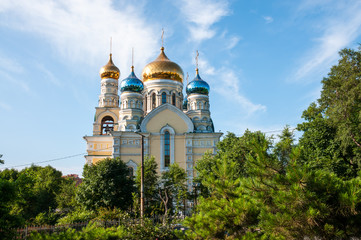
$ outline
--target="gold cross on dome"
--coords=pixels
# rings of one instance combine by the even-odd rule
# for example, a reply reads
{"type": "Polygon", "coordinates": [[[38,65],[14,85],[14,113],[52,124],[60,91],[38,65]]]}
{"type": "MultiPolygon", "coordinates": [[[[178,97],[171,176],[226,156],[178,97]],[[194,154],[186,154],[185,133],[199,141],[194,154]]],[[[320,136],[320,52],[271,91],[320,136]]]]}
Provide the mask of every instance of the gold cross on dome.
{"type": "Polygon", "coordinates": [[[110,37],[110,54],[112,54],[112,37],[110,37]]]}
{"type": "Polygon", "coordinates": [[[134,67],[134,46],[132,49],[132,67],[134,67]]]}
{"type": "Polygon", "coordinates": [[[164,47],[164,29],[162,28],[161,40],[162,42],[162,47],[164,47]]]}
{"type": "Polygon", "coordinates": [[[196,69],[198,69],[198,63],[199,53],[197,49],[196,52],[196,58],[195,56],[196,64],[196,69]]]}

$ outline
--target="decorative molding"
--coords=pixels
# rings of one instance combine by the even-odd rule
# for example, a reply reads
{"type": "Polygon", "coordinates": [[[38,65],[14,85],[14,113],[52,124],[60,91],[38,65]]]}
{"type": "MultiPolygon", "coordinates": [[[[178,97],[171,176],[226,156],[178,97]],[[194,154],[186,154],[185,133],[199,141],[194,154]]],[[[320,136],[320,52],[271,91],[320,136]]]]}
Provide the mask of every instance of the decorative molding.
{"type": "Polygon", "coordinates": [[[102,119],[106,116],[108,116],[108,115],[112,117],[114,121],[114,124],[118,122],[118,116],[114,113],[111,111],[107,110],[105,111],[100,113],[97,117],[97,118],[96,122],[100,124],[102,119]]]}
{"type": "Polygon", "coordinates": [[[168,103],[165,103],[154,109],[150,112],[148,114],[143,120],[141,124],[141,132],[147,132],[146,126],[151,119],[161,112],[167,109],[170,110],[175,113],[184,120],[184,121],[187,125],[187,132],[192,132],[194,131],[194,127],[193,123],[189,117],[178,108],[168,103]]]}
{"type": "Polygon", "coordinates": [[[133,168],[133,172],[134,176],[136,176],[137,168],[138,167],[136,163],[132,160],[131,159],[125,164],[129,167],[132,167],[133,168]]]}

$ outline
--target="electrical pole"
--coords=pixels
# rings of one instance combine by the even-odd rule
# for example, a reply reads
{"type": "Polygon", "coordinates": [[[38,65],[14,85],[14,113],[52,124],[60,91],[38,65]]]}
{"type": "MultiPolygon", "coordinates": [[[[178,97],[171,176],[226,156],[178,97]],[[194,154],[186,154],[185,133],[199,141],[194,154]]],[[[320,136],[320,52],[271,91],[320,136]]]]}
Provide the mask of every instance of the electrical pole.
{"type": "Polygon", "coordinates": [[[144,210],[144,135],[136,131],[133,132],[141,136],[141,174],[140,199],[140,211],[141,223],[143,226],[144,210]]]}
{"type": "Polygon", "coordinates": [[[141,219],[141,223],[143,226],[144,209],[144,136],[142,134],[138,134],[141,135],[141,196],[140,203],[141,219]]]}

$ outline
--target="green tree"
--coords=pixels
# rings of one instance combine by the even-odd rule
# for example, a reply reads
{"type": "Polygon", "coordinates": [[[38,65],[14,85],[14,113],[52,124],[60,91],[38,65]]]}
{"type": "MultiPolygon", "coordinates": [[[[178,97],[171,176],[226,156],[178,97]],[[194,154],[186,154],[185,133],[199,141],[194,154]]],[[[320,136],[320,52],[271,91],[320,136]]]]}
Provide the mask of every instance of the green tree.
{"type": "Polygon", "coordinates": [[[113,159],[107,158],[93,165],[85,165],[83,173],[84,178],[82,184],[79,185],[76,195],[76,199],[79,203],[79,204],[87,209],[96,209],[100,207],[126,209],[130,207],[132,203],[132,194],[134,191],[134,181],[129,175],[129,170],[125,163],[118,159],[113,159]]]}
{"type": "Polygon", "coordinates": [[[350,49],[344,49],[340,51],[340,58],[338,64],[332,67],[328,77],[323,79],[323,88],[319,102],[320,106],[325,109],[325,113],[330,119],[334,126],[337,126],[336,137],[341,140],[341,147],[346,151],[351,142],[357,149],[358,155],[361,151],[361,128],[360,124],[361,120],[360,112],[361,108],[361,84],[360,80],[361,76],[361,49],[357,51],[350,49]]]}
{"type": "Polygon", "coordinates": [[[260,132],[251,132],[247,130],[243,136],[237,137],[232,133],[228,133],[226,137],[217,145],[221,150],[214,156],[209,154],[204,156],[196,167],[199,174],[199,180],[203,186],[207,189],[209,194],[200,198],[196,207],[196,213],[191,217],[186,219],[185,224],[192,229],[191,237],[197,239],[211,239],[240,238],[245,234],[254,232],[258,222],[257,218],[260,210],[257,206],[257,201],[251,196],[247,196],[241,180],[247,176],[254,173],[248,171],[247,157],[255,154],[254,147],[256,145],[262,149],[262,154],[267,155],[271,147],[271,140],[267,138],[260,132]]]}
{"type": "Polygon", "coordinates": [[[283,165],[287,165],[294,146],[294,139],[295,141],[294,135],[289,126],[286,126],[282,132],[283,133],[277,136],[281,139],[275,145],[274,150],[273,150],[279,160],[283,165]]]}
{"type": "MultiPolygon", "coordinates": [[[[201,160],[196,163],[195,169],[197,170],[198,176],[195,180],[196,183],[200,183],[199,187],[201,191],[201,195],[205,197],[213,190],[209,184],[208,188],[203,186],[203,179],[207,179],[214,169],[214,166],[219,162],[221,163],[225,161],[231,162],[235,164],[234,166],[236,173],[231,176],[237,177],[241,175],[245,175],[244,165],[248,154],[252,154],[252,145],[255,140],[258,144],[264,141],[264,135],[260,131],[254,132],[247,130],[242,136],[238,137],[233,133],[228,132],[226,136],[217,144],[217,151],[216,156],[208,152],[204,154],[201,160]]],[[[271,139],[267,139],[267,145],[269,149],[271,145],[271,139]]]]}
{"type": "MultiPolygon", "coordinates": [[[[154,214],[159,212],[160,201],[158,197],[157,196],[159,180],[159,177],[157,173],[157,169],[158,167],[154,157],[153,156],[151,157],[147,157],[144,162],[144,190],[145,204],[145,214],[154,214]]],[[[140,196],[141,174],[141,168],[140,165],[137,169],[137,174],[135,180],[136,186],[138,191],[136,197],[139,198],[140,196]]]]}
{"type": "Polygon", "coordinates": [[[62,177],[62,173],[51,166],[43,167],[33,165],[33,166],[24,169],[19,172],[13,169],[6,169],[0,173],[1,178],[6,179],[14,184],[16,196],[11,204],[11,212],[16,215],[22,218],[26,223],[31,224],[35,219],[37,215],[52,212],[56,209],[57,205],[56,200],[56,195],[58,194],[64,179],[62,177]]]}
{"type": "MultiPolygon", "coordinates": [[[[301,239],[306,236],[324,239],[343,239],[361,235],[359,227],[361,217],[360,210],[361,197],[360,176],[346,181],[327,169],[315,169],[301,161],[301,149],[293,146],[291,152],[287,156],[287,165],[281,160],[275,150],[263,134],[263,141],[260,134],[255,134],[249,140],[250,146],[249,153],[244,162],[244,175],[238,175],[236,169],[236,162],[228,158],[215,162],[212,169],[202,181],[203,185],[210,189],[210,196],[200,199],[196,214],[186,219],[185,224],[191,228],[190,237],[197,239],[288,239],[301,239]]],[[[280,146],[292,146],[289,133],[284,135],[288,138],[281,139],[280,146]]]]}
{"type": "Polygon", "coordinates": [[[177,214],[181,210],[180,208],[184,202],[186,195],[187,190],[186,185],[186,173],[184,169],[180,167],[177,163],[175,163],[170,165],[169,170],[162,173],[158,191],[158,195],[162,202],[162,205],[164,209],[163,223],[165,223],[169,215],[173,214],[173,213],[177,214]]]}
{"type": "Polygon", "coordinates": [[[0,178],[0,230],[1,228],[0,235],[0,239],[10,239],[12,235],[11,234],[10,228],[18,227],[21,221],[18,216],[14,215],[11,211],[12,207],[12,202],[16,200],[16,187],[14,183],[2,178],[0,178]]]}
{"type": "Polygon", "coordinates": [[[337,65],[333,66],[327,77],[322,80],[323,88],[318,104],[313,103],[303,114],[303,118],[308,122],[299,125],[298,128],[305,132],[300,142],[305,148],[306,160],[309,155],[317,156],[313,164],[317,166],[316,160],[322,165],[326,165],[340,176],[348,178],[356,177],[360,169],[361,159],[361,86],[360,78],[361,76],[361,49],[358,50],[344,49],[340,51],[340,59],[337,65]]]}
{"type": "Polygon", "coordinates": [[[71,211],[75,209],[77,207],[77,203],[75,198],[77,189],[75,180],[71,178],[64,178],[63,182],[57,195],[56,196],[57,208],[62,211],[65,212],[71,211]]]}

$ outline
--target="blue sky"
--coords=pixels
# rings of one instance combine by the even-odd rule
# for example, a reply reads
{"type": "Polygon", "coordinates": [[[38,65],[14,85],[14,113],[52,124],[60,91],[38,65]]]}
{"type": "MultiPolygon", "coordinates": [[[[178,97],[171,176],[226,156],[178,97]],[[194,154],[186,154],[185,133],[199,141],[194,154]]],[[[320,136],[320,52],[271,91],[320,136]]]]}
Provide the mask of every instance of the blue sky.
{"type": "Polygon", "coordinates": [[[161,45],[161,28],[165,30],[164,44],[168,57],[179,64],[192,80],[195,70],[195,51],[199,50],[200,75],[211,87],[210,99],[212,115],[216,131],[230,131],[240,135],[247,129],[269,132],[281,129],[287,124],[294,128],[301,120],[302,111],[319,96],[321,89],[320,81],[326,76],[331,66],[337,63],[339,49],[347,47],[356,49],[361,41],[361,2],[356,0],[305,0],[301,1],[287,0],[261,1],[201,0],[116,1],[106,0],[0,0],[0,152],[6,162],[1,168],[49,160],[74,155],[78,156],[50,162],[50,164],[64,173],[81,173],[85,159],[80,155],[86,151],[86,145],[83,136],[92,134],[92,124],[100,90],[99,70],[108,60],[110,36],[113,40],[113,57],[115,63],[120,69],[122,79],[129,75],[131,63],[131,50],[134,46],[136,75],[140,76],[143,67],[157,56],[161,45]]]}

